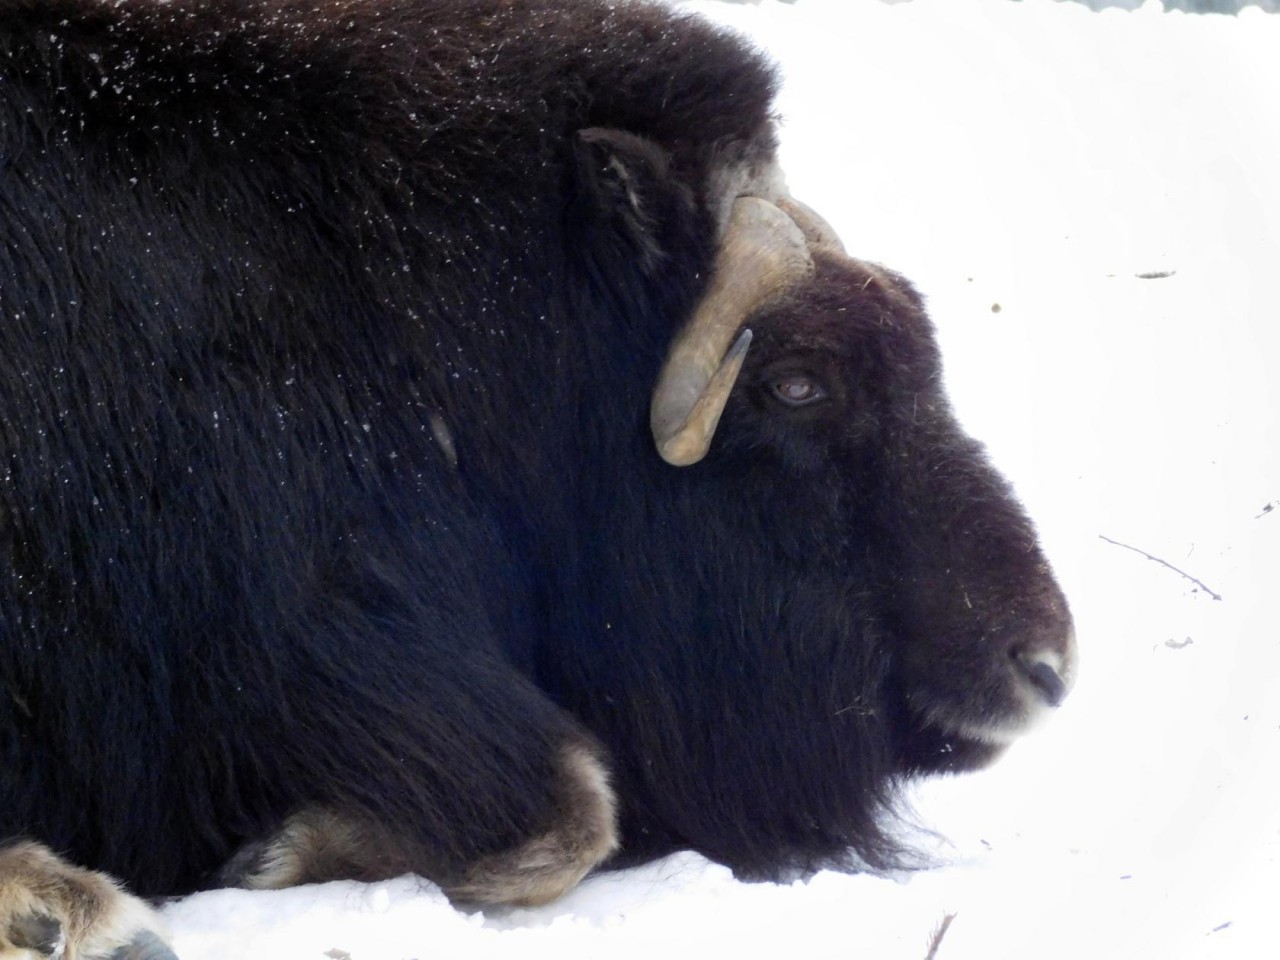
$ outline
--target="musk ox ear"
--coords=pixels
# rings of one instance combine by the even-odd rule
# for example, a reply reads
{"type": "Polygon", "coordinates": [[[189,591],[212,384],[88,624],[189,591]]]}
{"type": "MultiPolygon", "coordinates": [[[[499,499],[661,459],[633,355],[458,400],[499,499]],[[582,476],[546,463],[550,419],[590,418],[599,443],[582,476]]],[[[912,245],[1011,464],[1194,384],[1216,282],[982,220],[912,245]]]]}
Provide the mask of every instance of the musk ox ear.
{"type": "Polygon", "coordinates": [[[617,240],[618,252],[647,273],[653,273],[669,254],[663,236],[675,225],[691,216],[694,207],[693,192],[672,174],[669,153],[658,143],[621,130],[596,127],[578,131],[576,148],[580,187],[587,216],[617,240]]]}

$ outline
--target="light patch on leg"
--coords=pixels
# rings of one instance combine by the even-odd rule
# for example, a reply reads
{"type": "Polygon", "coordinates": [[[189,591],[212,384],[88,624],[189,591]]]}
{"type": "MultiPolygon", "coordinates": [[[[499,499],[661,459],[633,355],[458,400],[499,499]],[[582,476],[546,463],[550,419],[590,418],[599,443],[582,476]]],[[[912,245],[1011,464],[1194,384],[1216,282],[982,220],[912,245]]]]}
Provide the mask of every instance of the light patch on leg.
{"type": "Polygon", "coordinates": [[[510,851],[486,857],[469,867],[461,881],[446,888],[452,898],[466,902],[536,905],[554,901],[573,887],[590,871],[618,848],[616,799],[609,785],[608,771],[592,749],[580,744],[570,744],[562,750],[555,793],[556,820],[551,829],[510,851]]]}
{"type": "MultiPolygon", "coordinates": [[[[511,850],[485,857],[465,869],[458,881],[446,884],[446,891],[457,901],[533,905],[552,901],[568,891],[618,847],[616,803],[606,768],[591,747],[574,743],[562,749],[552,801],[557,815],[549,830],[511,850]]],[[[335,812],[314,808],[291,816],[278,833],[265,842],[250,845],[234,857],[220,873],[224,884],[254,889],[276,889],[340,879],[374,881],[423,870],[423,864],[414,862],[409,851],[388,831],[335,812]]]]}
{"type": "Polygon", "coordinates": [[[281,889],[297,885],[343,879],[375,881],[413,872],[413,867],[392,844],[385,832],[364,826],[354,819],[324,809],[311,809],[290,817],[280,832],[267,842],[243,850],[223,871],[223,882],[251,889],[281,889]]]}
{"type": "Polygon", "coordinates": [[[165,926],[157,913],[105,875],[69,865],[40,844],[21,842],[0,848],[0,956],[10,956],[14,951],[51,960],[118,960],[176,960],[166,943],[165,926]]]}

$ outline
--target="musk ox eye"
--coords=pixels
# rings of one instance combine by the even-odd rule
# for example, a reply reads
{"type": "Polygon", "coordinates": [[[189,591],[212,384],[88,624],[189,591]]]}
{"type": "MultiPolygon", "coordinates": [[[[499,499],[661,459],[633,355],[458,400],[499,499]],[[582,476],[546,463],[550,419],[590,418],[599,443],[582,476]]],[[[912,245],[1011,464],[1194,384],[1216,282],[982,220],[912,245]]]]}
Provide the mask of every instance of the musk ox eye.
{"type": "Polygon", "coordinates": [[[825,390],[813,380],[804,376],[797,375],[777,379],[770,386],[775,397],[783,403],[789,406],[804,406],[825,398],[827,394],[825,390]]]}

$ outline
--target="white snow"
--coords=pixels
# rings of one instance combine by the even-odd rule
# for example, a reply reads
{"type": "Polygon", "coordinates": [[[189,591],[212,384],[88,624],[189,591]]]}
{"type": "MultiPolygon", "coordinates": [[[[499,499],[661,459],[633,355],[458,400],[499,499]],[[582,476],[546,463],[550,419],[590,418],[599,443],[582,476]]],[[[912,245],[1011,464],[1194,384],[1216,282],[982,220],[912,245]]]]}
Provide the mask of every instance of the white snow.
{"type": "Polygon", "coordinates": [[[805,0],[734,6],[702,0],[685,4],[749,33],[785,65],[784,158],[793,192],[824,212],[854,253],[890,265],[919,285],[937,322],[956,408],[1027,501],[1074,607],[1082,652],[1082,679],[1066,707],[988,772],[924,785],[914,797],[920,820],[951,840],[930,844],[945,865],[904,880],[824,873],[797,885],[744,884],[693,854],[590,880],[560,903],[540,909],[460,913],[432,886],[411,877],[376,885],[336,884],[274,893],[212,892],[167,908],[182,960],[317,960],[349,954],[352,959],[792,956],[924,960],[931,931],[947,912],[957,913],[938,958],[1255,958],[1280,956],[1272,918],[1280,893],[1280,396],[1273,374],[1280,352],[1280,21],[1251,9],[1237,18],[1162,14],[1154,0],[1133,14],[1037,0],[925,0],[889,5],[870,0],[805,0]],[[1176,573],[1098,535],[1147,551],[1203,581],[1221,600],[1176,573]]]}

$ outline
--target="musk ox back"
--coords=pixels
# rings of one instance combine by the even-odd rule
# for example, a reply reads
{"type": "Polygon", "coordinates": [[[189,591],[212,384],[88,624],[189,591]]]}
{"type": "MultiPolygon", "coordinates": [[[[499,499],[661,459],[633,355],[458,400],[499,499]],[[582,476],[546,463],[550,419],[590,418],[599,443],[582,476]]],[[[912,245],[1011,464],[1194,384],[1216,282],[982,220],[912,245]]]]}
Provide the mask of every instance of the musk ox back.
{"type": "Polygon", "coordinates": [[[40,947],[61,936],[90,958],[129,944],[164,955],[148,912],[48,850],[123,879],[139,894],[423,873],[464,901],[537,902],[556,897],[591,869],[692,846],[748,875],[895,859],[883,822],[898,783],[914,774],[979,767],[1067,692],[1075,667],[1070,616],[1021,508],[950,414],[922,301],[903,278],[847,255],[821,218],[789,196],[774,159],[771,68],[734,37],[660,6],[582,0],[0,0],[0,764],[0,835],[30,838],[0,851],[1,940],[40,947]]]}

